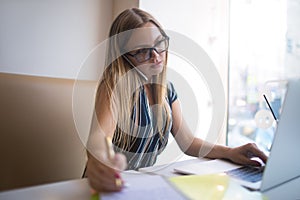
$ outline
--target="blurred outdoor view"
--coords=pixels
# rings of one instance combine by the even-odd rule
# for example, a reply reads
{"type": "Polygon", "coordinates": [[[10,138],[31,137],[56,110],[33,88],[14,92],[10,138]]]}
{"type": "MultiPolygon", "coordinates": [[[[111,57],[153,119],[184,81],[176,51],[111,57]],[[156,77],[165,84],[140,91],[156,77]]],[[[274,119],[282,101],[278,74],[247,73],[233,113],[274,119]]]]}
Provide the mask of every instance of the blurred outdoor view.
{"type": "Polygon", "coordinates": [[[299,17],[295,19],[295,9],[299,11],[300,4],[295,1],[289,0],[230,0],[230,29],[229,72],[229,105],[228,128],[227,142],[229,146],[235,146],[249,142],[254,142],[267,153],[270,149],[276,128],[276,122],[273,118],[280,120],[280,111],[285,95],[285,82],[276,80],[284,80],[295,75],[299,76],[299,70],[295,70],[292,65],[299,66],[300,53],[296,52],[294,47],[299,48],[299,46],[292,44],[298,41],[291,32],[300,31],[291,29],[295,23],[298,23],[299,17]],[[270,126],[261,126],[255,122],[255,117],[256,113],[261,110],[265,110],[269,112],[269,116],[265,118],[265,124],[270,122],[270,126]],[[270,114],[271,112],[263,96],[265,94],[275,115],[270,114]]]}

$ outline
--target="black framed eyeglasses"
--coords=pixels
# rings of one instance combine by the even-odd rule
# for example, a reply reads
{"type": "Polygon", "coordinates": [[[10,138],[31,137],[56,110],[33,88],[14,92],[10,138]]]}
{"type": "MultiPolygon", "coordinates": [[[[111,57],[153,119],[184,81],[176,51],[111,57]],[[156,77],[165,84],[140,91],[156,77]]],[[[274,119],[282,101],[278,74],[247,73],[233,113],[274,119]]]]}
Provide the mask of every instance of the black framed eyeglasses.
{"type": "Polygon", "coordinates": [[[142,63],[147,61],[151,59],[152,55],[152,51],[154,50],[155,51],[159,54],[163,53],[163,52],[167,51],[167,50],[169,46],[169,37],[167,36],[165,36],[162,40],[158,41],[153,47],[147,48],[143,48],[132,51],[126,54],[135,58],[137,62],[142,63]]]}

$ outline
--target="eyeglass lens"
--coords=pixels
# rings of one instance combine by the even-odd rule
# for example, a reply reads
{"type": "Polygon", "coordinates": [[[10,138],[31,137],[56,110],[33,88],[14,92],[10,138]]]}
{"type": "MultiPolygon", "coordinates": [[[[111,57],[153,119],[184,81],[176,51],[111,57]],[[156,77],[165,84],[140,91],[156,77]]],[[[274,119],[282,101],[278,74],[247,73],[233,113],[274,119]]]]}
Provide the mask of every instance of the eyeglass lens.
{"type": "Polygon", "coordinates": [[[152,51],[154,50],[155,51],[159,54],[167,50],[168,46],[168,38],[165,38],[157,43],[154,47],[150,48],[144,48],[137,50],[135,54],[129,54],[129,55],[134,57],[138,62],[144,62],[150,59],[152,55],[152,51]]]}

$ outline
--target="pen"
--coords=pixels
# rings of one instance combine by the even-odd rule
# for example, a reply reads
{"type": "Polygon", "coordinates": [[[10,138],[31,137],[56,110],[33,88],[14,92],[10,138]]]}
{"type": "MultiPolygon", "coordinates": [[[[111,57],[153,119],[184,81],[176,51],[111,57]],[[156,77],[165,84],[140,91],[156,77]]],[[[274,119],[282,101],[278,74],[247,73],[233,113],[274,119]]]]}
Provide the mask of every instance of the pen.
{"type": "MultiPolygon", "coordinates": [[[[115,153],[113,149],[112,141],[111,137],[107,137],[109,136],[105,137],[106,146],[107,152],[107,156],[109,160],[113,160],[115,156],[115,153]]],[[[121,187],[123,185],[122,182],[121,177],[120,179],[119,174],[114,175],[116,176],[115,183],[117,187],[121,187]]]]}
{"type": "Polygon", "coordinates": [[[263,96],[272,114],[272,115],[276,122],[277,122],[277,119],[273,110],[268,100],[267,99],[265,93],[263,96]]]}

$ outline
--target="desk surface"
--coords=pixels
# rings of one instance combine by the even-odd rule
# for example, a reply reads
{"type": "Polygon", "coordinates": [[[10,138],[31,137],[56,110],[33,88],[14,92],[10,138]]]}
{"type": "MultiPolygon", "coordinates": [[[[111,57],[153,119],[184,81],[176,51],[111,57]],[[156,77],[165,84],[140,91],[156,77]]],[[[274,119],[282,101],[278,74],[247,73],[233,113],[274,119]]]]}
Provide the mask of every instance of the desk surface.
{"type": "MultiPolygon", "coordinates": [[[[6,191],[0,193],[0,200],[13,200],[17,199],[32,200],[48,199],[65,200],[74,200],[78,199],[83,200],[90,200],[90,188],[87,179],[76,179],[78,180],[73,180],[42,185],[14,190],[6,191]]],[[[277,187],[264,193],[269,199],[300,199],[300,192],[299,188],[300,182],[300,177],[282,185],[277,187]]],[[[200,162],[195,159],[179,162],[173,163],[169,165],[159,166],[155,167],[150,173],[162,175],[168,177],[178,176],[178,174],[173,173],[173,168],[180,165],[190,163],[196,162],[200,162]]]]}

